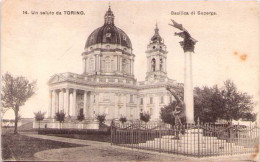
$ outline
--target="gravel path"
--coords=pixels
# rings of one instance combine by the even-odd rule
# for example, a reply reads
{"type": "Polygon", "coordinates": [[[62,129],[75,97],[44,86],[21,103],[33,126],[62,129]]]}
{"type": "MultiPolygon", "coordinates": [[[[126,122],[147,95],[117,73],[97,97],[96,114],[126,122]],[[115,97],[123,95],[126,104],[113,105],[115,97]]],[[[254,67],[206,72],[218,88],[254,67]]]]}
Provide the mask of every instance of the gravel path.
{"type": "Polygon", "coordinates": [[[228,157],[222,157],[224,156],[219,157],[209,158],[197,158],[189,157],[178,155],[172,155],[164,153],[159,153],[146,151],[134,150],[126,148],[115,146],[111,146],[109,143],[93,141],[75,139],[59,137],[50,136],[34,134],[23,134],[31,137],[45,139],[57,141],[77,144],[86,145],[87,146],[80,147],[68,148],[54,149],[42,151],[35,154],[34,155],[37,159],[48,160],[71,161],[138,161],[196,161],[202,161],[223,162],[228,161],[226,162],[233,161],[235,162],[240,161],[253,161],[254,156],[247,155],[243,155],[228,157]]]}

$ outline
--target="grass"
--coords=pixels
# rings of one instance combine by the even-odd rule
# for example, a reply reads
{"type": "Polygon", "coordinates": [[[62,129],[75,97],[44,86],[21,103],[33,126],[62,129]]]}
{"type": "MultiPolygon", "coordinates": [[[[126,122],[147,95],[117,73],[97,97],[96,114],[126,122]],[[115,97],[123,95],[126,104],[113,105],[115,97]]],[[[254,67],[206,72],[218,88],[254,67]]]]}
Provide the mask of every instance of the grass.
{"type": "Polygon", "coordinates": [[[111,140],[111,135],[109,134],[103,134],[105,135],[99,134],[45,134],[47,135],[61,137],[72,138],[76,139],[89,140],[103,142],[110,142],[111,140]]]}
{"type": "Polygon", "coordinates": [[[18,134],[13,134],[12,131],[4,131],[4,134],[2,134],[2,159],[5,160],[37,160],[33,155],[37,152],[50,149],[64,148],[77,147],[81,145],[65,143],[48,140],[45,140],[34,138],[29,137],[18,134]]]}

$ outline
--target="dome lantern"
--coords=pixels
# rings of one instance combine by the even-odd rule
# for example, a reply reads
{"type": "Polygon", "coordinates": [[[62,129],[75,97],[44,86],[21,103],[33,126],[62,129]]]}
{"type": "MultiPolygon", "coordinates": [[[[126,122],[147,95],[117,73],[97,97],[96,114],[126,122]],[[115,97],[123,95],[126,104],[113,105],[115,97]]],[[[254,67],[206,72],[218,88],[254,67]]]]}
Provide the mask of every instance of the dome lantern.
{"type": "Polygon", "coordinates": [[[160,43],[163,43],[163,39],[162,38],[159,34],[159,29],[157,24],[156,22],[156,26],[154,30],[155,32],[152,38],[151,37],[151,41],[154,43],[158,43],[156,42],[160,43]]]}
{"type": "Polygon", "coordinates": [[[107,12],[106,13],[104,19],[105,17],[105,24],[112,24],[113,26],[114,22],[114,17],[115,19],[113,12],[112,13],[111,9],[109,4],[109,8],[107,12]]]}

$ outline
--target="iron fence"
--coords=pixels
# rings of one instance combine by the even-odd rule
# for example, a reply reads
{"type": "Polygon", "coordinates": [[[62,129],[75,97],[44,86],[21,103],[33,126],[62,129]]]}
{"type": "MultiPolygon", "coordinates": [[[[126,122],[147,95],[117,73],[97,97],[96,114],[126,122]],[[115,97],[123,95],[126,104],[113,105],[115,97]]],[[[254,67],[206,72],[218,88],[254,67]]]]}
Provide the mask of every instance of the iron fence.
{"type": "Polygon", "coordinates": [[[133,122],[123,124],[118,121],[113,121],[111,125],[111,144],[126,147],[147,150],[153,151],[187,155],[199,157],[209,156],[230,155],[245,153],[257,153],[259,144],[258,127],[256,124],[250,126],[223,124],[222,125],[216,124],[187,124],[180,126],[173,126],[160,122],[145,123],[138,121],[131,121],[133,122]]]}

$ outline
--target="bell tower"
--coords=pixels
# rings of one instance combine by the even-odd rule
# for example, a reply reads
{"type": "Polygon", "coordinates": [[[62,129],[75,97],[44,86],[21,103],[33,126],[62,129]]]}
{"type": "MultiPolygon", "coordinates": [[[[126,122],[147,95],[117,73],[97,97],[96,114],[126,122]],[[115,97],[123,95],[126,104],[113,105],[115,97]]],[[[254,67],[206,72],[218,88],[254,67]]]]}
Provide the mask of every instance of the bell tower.
{"type": "Polygon", "coordinates": [[[164,41],[162,38],[159,34],[159,29],[157,23],[156,26],[154,30],[155,32],[151,39],[149,44],[148,44],[146,52],[147,62],[147,66],[146,81],[150,81],[151,82],[156,81],[167,78],[167,66],[166,68],[167,55],[166,44],[165,46],[164,41]]]}

